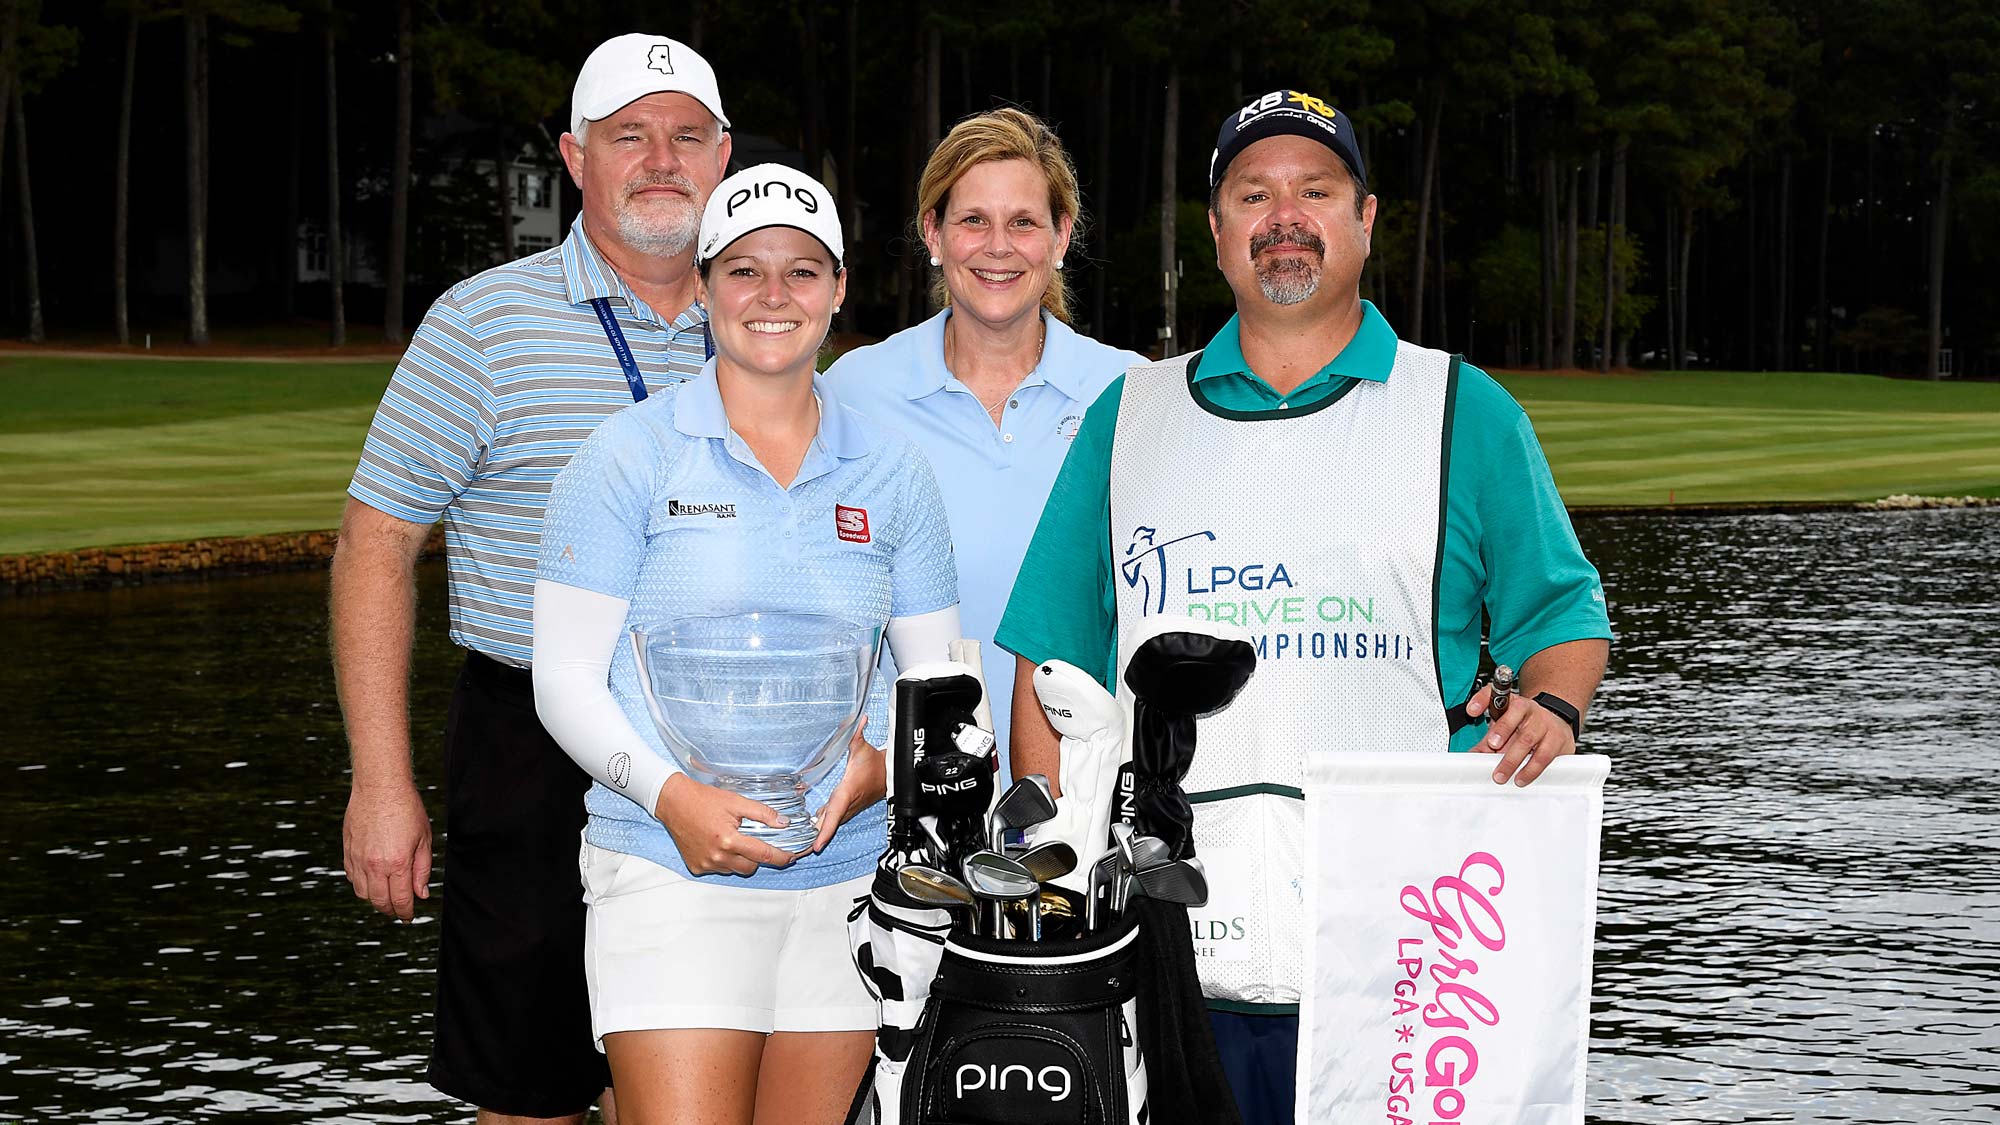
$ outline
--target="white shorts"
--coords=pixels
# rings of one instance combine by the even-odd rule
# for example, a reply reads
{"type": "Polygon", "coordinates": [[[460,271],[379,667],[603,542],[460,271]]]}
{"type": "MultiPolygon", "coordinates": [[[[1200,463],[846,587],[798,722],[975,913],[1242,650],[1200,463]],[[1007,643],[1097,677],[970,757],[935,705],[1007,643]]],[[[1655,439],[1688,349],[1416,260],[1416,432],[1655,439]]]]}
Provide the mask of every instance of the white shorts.
{"type": "Polygon", "coordinates": [[[806,890],[767,890],[719,885],[688,879],[649,860],[583,843],[580,859],[587,907],[585,956],[594,1034],[600,1046],[606,1034],[636,1030],[718,1028],[758,1032],[874,1031],[879,1010],[850,959],[846,917],[857,899],[867,896],[872,875],[825,887],[806,890]]]}

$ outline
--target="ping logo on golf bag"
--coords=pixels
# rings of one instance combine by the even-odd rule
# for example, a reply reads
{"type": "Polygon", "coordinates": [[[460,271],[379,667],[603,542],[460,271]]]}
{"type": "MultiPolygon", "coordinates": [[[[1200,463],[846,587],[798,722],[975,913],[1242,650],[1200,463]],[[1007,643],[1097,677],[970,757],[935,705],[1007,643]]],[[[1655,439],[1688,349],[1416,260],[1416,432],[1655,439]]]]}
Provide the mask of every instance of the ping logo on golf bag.
{"type": "Polygon", "coordinates": [[[1037,1071],[1021,1064],[981,1064],[967,1061],[958,1067],[955,1076],[955,1095],[962,1100],[967,1093],[983,1091],[1004,1092],[1017,1083],[1022,1092],[1044,1092],[1050,1102],[1061,1102],[1070,1097],[1073,1090],[1073,1077],[1067,1068],[1057,1065],[1047,1065],[1037,1071]]]}

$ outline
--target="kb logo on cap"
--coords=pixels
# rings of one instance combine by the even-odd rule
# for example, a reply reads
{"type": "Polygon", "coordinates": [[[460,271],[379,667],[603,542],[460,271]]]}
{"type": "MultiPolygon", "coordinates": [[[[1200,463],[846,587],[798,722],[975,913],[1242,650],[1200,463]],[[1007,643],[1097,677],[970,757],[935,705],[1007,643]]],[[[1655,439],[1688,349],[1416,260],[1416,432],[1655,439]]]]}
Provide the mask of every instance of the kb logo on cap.
{"type": "Polygon", "coordinates": [[[776,198],[781,190],[784,196],[799,204],[807,214],[818,214],[819,202],[810,191],[797,188],[784,180],[774,179],[762,183],[749,185],[738,189],[730,195],[725,206],[725,216],[733,217],[738,207],[755,199],[776,198]]]}

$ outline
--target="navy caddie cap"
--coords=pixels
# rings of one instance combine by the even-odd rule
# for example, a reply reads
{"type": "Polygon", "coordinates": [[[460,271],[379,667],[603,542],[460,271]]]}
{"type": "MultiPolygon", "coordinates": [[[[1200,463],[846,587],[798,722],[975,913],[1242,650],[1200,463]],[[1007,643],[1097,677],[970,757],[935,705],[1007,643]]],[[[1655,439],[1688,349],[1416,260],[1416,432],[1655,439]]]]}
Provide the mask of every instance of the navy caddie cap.
{"type": "Polygon", "coordinates": [[[1211,160],[1209,179],[1211,189],[1219,185],[1231,161],[1250,144],[1272,136],[1295,135],[1319,141],[1332,150],[1365,186],[1366,178],[1357,135],[1349,117],[1316,96],[1284,88],[1257,96],[1223,121],[1211,160]]]}

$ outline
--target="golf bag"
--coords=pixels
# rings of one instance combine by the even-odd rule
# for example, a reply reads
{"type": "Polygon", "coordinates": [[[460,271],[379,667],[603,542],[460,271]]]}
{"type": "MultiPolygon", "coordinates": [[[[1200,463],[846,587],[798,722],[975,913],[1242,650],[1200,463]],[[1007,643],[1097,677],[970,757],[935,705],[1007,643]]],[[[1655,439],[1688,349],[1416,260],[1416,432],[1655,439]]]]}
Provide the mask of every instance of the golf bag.
{"type": "Polygon", "coordinates": [[[856,1125],[1144,1125],[1150,1120],[1146,1072],[1137,1039],[1136,994],[1139,981],[1140,930],[1135,916],[1119,925],[1074,941],[1047,946],[984,938],[956,928],[944,942],[922,1016],[913,1029],[891,1029],[886,1004],[881,1038],[908,1043],[908,1052],[898,1061],[878,1045],[876,1063],[849,1119],[856,1125]]]}

